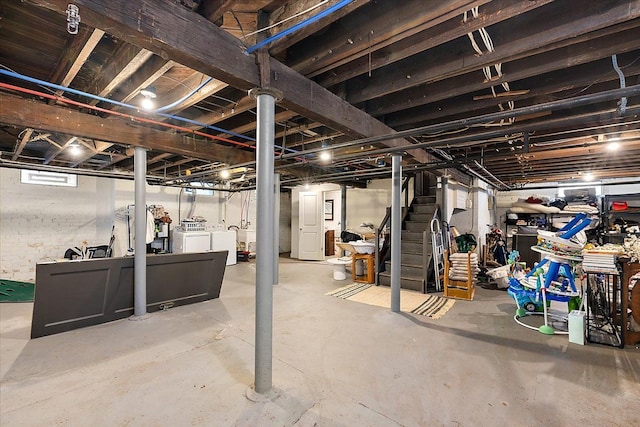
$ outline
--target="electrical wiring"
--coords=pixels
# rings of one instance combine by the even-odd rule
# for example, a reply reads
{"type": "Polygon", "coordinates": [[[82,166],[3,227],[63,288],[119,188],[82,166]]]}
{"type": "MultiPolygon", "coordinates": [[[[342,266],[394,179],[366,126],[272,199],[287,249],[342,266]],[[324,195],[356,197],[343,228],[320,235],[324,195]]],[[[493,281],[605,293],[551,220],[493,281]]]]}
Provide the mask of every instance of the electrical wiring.
{"type": "MultiPolygon", "coordinates": [[[[40,84],[38,84],[38,86],[52,94],[56,94],[56,91],[51,89],[44,85],[40,84]]],[[[17,72],[10,68],[2,64],[0,64],[0,68],[2,68],[13,73],[18,74],[17,72]]]]}
{"type": "Polygon", "coordinates": [[[258,49],[267,45],[296,31],[303,28],[344,7],[351,3],[354,0],[343,0],[322,11],[317,14],[302,21],[283,31],[265,39],[254,45],[246,49],[245,53],[250,54],[258,49]]]}
{"type": "Polygon", "coordinates": [[[291,16],[268,26],[245,35],[244,38],[263,32],[282,24],[292,19],[294,19],[307,13],[327,3],[330,0],[324,0],[319,3],[306,9],[291,16]]]}
{"type": "Polygon", "coordinates": [[[195,89],[191,90],[188,94],[177,100],[169,104],[154,110],[155,113],[163,112],[170,109],[175,107],[182,103],[188,99],[196,93],[206,85],[214,79],[212,77],[208,77],[207,79],[198,85],[195,89]]]}
{"type": "MultiPolygon", "coordinates": [[[[481,27],[478,31],[483,42],[488,52],[494,52],[495,48],[492,40],[486,28],[481,27]]],[[[477,53],[479,55],[483,55],[483,51],[478,45],[472,32],[467,33],[473,48],[477,53]]],[[[493,81],[491,66],[485,66],[483,69],[483,73],[487,82],[493,81]]],[[[496,63],[493,66],[496,71],[497,77],[499,79],[503,77],[502,68],[502,63],[496,63]]],[[[470,13],[476,20],[479,16],[479,5],[470,9],[470,13]]],[[[505,119],[501,119],[499,123],[488,123],[482,126],[503,126],[505,123],[505,119]]],[[[502,82],[501,85],[505,92],[509,92],[510,90],[509,82],[502,82]]],[[[515,108],[515,104],[512,100],[507,102],[507,106],[508,110],[512,110],[515,108]]],[[[491,85],[490,89],[494,98],[497,98],[497,94],[495,89],[495,85],[491,85]]],[[[466,10],[463,15],[463,22],[467,22],[469,18],[466,10]]],[[[508,124],[512,124],[516,121],[514,117],[507,118],[508,124]]],[[[498,103],[498,107],[500,111],[505,111],[505,107],[502,103],[498,103]]]]}

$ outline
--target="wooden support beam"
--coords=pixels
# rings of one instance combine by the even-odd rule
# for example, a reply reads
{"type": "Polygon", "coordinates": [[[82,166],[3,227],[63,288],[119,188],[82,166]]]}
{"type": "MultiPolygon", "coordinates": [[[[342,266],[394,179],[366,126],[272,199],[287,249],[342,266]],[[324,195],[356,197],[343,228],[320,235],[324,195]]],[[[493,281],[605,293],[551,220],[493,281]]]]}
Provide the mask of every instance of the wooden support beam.
{"type": "Polygon", "coordinates": [[[67,139],[63,144],[58,144],[53,141],[48,139],[50,143],[56,147],[55,149],[50,149],[47,153],[46,157],[42,164],[47,165],[59,154],[73,143],[78,139],[76,136],[74,136],[67,139]]]}
{"type": "MultiPolygon", "coordinates": [[[[273,56],[277,56],[285,52],[287,48],[302,40],[306,37],[328,27],[335,22],[361,7],[369,3],[371,0],[356,0],[320,20],[310,24],[286,36],[271,43],[268,49],[273,56]]],[[[323,7],[315,9],[309,13],[294,17],[297,14],[317,4],[318,0],[300,0],[292,2],[286,2],[283,7],[272,12],[269,18],[269,25],[284,21],[283,23],[274,27],[271,32],[276,34],[294,26],[311,16],[314,16],[341,1],[342,0],[329,0],[323,7]]]]}
{"type": "MultiPolygon", "coordinates": [[[[496,109],[498,102],[515,101],[516,106],[520,107],[548,101],[550,94],[555,98],[561,98],[566,91],[574,92],[588,86],[594,91],[613,89],[619,87],[619,78],[611,66],[611,60],[608,56],[602,60],[577,66],[567,69],[565,73],[555,73],[544,79],[544,85],[539,85],[530,89],[526,95],[509,96],[505,99],[495,99],[491,94],[489,98],[474,102],[471,109],[466,95],[432,102],[438,102],[438,109],[429,104],[413,109],[410,115],[403,111],[386,115],[385,120],[387,124],[397,130],[402,130],[410,126],[414,127],[418,123],[438,120],[442,122],[446,118],[471,114],[478,115],[490,108],[496,109]],[[599,82],[594,84],[593,75],[602,76],[599,82]],[[613,85],[607,82],[617,83],[613,85]]],[[[620,63],[625,64],[624,72],[627,78],[640,74],[640,63],[632,63],[634,58],[627,57],[629,61],[620,63]]],[[[622,56],[618,55],[618,60],[621,61],[622,56]]],[[[527,83],[519,82],[520,86],[527,83]]]]}
{"type": "MultiPolygon", "coordinates": [[[[101,71],[99,77],[90,83],[95,90],[87,90],[87,92],[93,93],[105,98],[117,87],[127,79],[135,72],[152,56],[152,52],[132,45],[124,45],[118,50],[114,56],[101,71]]],[[[94,106],[100,101],[93,99],[89,103],[94,106]]]]}
{"type": "MultiPolygon", "coordinates": [[[[243,98],[236,104],[230,104],[220,112],[208,112],[194,118],[197,121],[208,125],[212,125],[240,114],[250,110],[256,108],[256,101],[248,96],[243,98]]],[[[195,129],[199,127],[193,125],[188,125],[188,127],[195,129]]]]}
{"type": "Polygon", "coordinates": [[[358,58],[349,57],[336,63],[318,69],[308,74],[308,77],[320,76],[316,80],[324,87],[332,86],[354,77],[368,73],[424,51],[461,37],[466,38],[467,33],[496,24],[547,4],[554,0],[543,0],[523,2],[519,0],[495,0],[480,6],[478,18],[470,18],[466,23],[461,20],[459,15],[437,25],[429,21],[430,26],[422,31],[412,35],[405,33],[397,34],[392,31],[390,37],[384,42],[371,47],[370,54],[366,51],[360,53],[358,58]]]}
{"type": "Polygon", "coordinates": [[[76,161],[69,166],[72,167],[76,167],[82,164],[90,159],[95,155],[103,152],[109,148],[113,146],[113,144],[108,142],[102,141],[97,141],[93,140],[93,144],[89,144],[83,140],[80,140],[80,143],[89,149],[84,151],[81,155],[74,160],[76,161]]]}
{"type": "MultiPolygon", "coordinates": [[[[256,129],[257,123],[256,121],[252,121],[247,123],[244,125],[232,129],[233,132],[243,134],[247,133],[256,129]]],[[[290,111],[286,110],[279,113],[275,114],[275,119],[274,117],[275,122],[284,121],[291,119],[293,117],[297,116],[297,113],[290,111]]],[[[254,143],[250,141],[246,142],[253,145],[254,143]]]]}
{"type": "MultiPolygon", "coordinates": [[[[183,98],[193,91],[197,87],[203,83],[209,77],[200,73],[194,73],[189,78],[162,96],[156,99],[157,108],[174,103],[174,102],[183,98]]],[[[195,93],[180,103],[168,110],[163,112],[168,113],[182,110],[194,105],[214,94],[227,87],[227,84],[213,79],[199,90],[195,93]]]]}
{"type": "Polygon", "coordinates": [[[293,47],[288,54],[288,62],[292,68],[305,75],[309,75],[318,70],[325,70],[325,67],[339,65],[346,59],[350,60],[359,56],[367,56],[370,51],[386,46],[390,39],[400,34],[404,37],[408,37],[439,23],[455,17],[460,17],[464,11],[489,2],[491,0],[453,0],[447,1],[431,0],[426,3],[422,1],[400,2],[371,2],[356,14],[347,17],[336,24],[337,28],[333,31],[329,28],[321,39],[310,38],[293,47]],[[344,28],[348,29],[348,35],[345,34],[344,28]]]}
{"type": "MultiPolygon", "coordinates": [[[[225,82],[239,89],[246,90],[259,86],[260,81],[258,70],[253,57],[246,55],[241,42],[198,15],[168,0],[151,2],[143,1],[114,2],[107,0],[77,0],[76,4],[82,9],[83,22],[98,28],[108,28],[110,32],[119,38],[225,82]]],[[[394,133],[392,129],[310,80],[272,58],[270,62],[272,88],[281,91],[284,96],[282,106],[353,137],[384,135],[394,133]]],[[[66,10],[67,0],[29,0],[39,5],[63,14],[66,10]]],[[[427,162],[432,158],[423,149],[407,151],[419,161],[427,162]]],[[[386,141],[385,145],[395,147],[405,145],[406,141],[399,139],[386,141]]]]}
{"type": "Polygon", "coordinates": [[[138,95],[141,89],[146,88],[172,68],[176,64],[172,61],[168,61],[158,56],[154,56],[147,61],[130,80],[124,83],[118,91],[118,94],[114,94],[113,98],[125,103],[130,103],[131,99],[138,95]]]}
{"type": "MultiPolygon", "coordinates": [[[[531,54],[535,51],[543,52],[562,46],[572,45],[579,42],[590,42],[594,38],[593,31],[602,30],[601,34],[614,31],[613,26],[640,17],[640,2],[634,6],[627,3],[621,4],[617,3],[602,12],[603,5],[599,4],[577,8],[565,2],[558,2],[561,7],[554,15],[541,15],[540,20],[535,23],[531,22],[507,42],[497,46],[494,52],[478,55],[466,55],[451,59],[450,49],[444,46],[437,51],[428,51],[410,58],[410,64],[401,61],[379,73],[368,78],[362,78],[358,83],[350,85],[350,102],[355,104],[425,84],[431,83],[500,63],[517,60],[531,54]],[[601,10],[599,14],[594,13],[594,8],[601,10]]],[[[634,28],[639,24],[633,23],[634,28]]]]}
{"type": "MultiPolygon", "coordinates": [[[[85,37],[73,38],[71,43],[65,51],[64,57],[59,61],[50,77],[50,81],[60,84],[62,86],[68,87],[76,76],[84,63],[93,51],[105,33],[99,29],[94,29],[85,37]]],[[[64,92],[61,90],[57,90],[56,95],[60,96],[64,92]]]]}
{"type": "Polygon", "coordinates": [[[212,143],[199,137],[195,138],[189,135],[166,132],[146,127],[131,120],[116,117],[102,118],[61,107],[48,105],[6,94],[0,93],[0,122],[8,125],[21,126],[25,123],[30,123],[34,128],[125,145],[138,146],[154,150],[195,157],[211,161],[218,161],[232,164],[252,161],[256,158],[254,153],[232,147],[212,143]]]}
{"type": "MultiPolygon", "coordinates": [[[[589,40],[575,45],[569,46],[527,57],[510,63],[508,69],[501,79],[493,84],[498,84],[502,82],[512,82],[554,71],[561,70],[609,57],[613,54],[619,54],[637,49],[636,28],[599,38],[589,40]]],[[[367,111],[374,116],[387,114],[439,101],[489,88],[488,84],[481,81],[481,74],[475,73],[473,78],[466,74],[435,83],[416,87],[373,100],[369,100],[367,104],[367,111]]],[[[640,25],[640,21],[635,20],[633,25],[640,25]]]]}
{"type": "Polygon", "coordinates": [[[202,0],[201,5],[199,9],[199,13],[211,22],[215,22],[222,18],[225,13],[230,10],[233,5],[236,2],[232,0],[202,0]]]}
{"type": "Polygon", "coordinates": [[[28,129],[25,129],[22,137],[18,143],[16,147],[12,156],[12,161],[14,161],[19,157],[25,146],[26,146],[30,139],[34,131],[34,129],[30,128],[26,128],[28,129]]]}

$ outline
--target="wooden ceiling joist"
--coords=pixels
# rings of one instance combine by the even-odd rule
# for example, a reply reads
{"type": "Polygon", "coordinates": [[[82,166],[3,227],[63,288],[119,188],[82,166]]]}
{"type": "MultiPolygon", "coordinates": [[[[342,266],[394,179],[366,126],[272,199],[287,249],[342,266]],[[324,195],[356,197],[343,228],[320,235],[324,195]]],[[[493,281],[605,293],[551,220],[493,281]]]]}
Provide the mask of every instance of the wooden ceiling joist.
{"type": "MultiPolygon", "coordinates": [[[[140,47],[154,52],[241,89],[246,90],[260,86],[260,76],[253,57],[244,54],[244,49],[240,41],[194,13],[172,2],[166,1],[149,2],[133,1],[115,4],[107,0],[78,0],[77,4],[83,8],[83,22],[98,28],[108,28],[118,37],[140,47]]],[[[283,93],[282,105],[305,116],[355,137],[380,135],[393,133],[393,129],[346,102],[326,89],[275,60],[270,60],[272,88],[283,93]]],[[[38,4],[60,13],[66,13],[67,0],[37,0],[38,4]]],[[[410,150],[410,154],[420,161],[430,161],[430,156],[423,150],[410,150]]],[[[403,140],[391,140],[384,143],[390,146],[403,146],[403,140]]]]}
{"type": "Polygon", "coordinates": [[[255,154],[250,152],[220,145],[214,145],[198,137],[165,132],[135,124],[130,120],[114,117],[102,118],[61,107],[45,105],[10,95],[0,93],[0,120],[4,123],[15,126],[19,126],[23,123],[31,123],[35,129],[47,130],[120,144],[127,146],[138,146],[155,150],[190,156],[196,153],[203,159],[228,163],[246,162],[254,160],[255,154]]]}

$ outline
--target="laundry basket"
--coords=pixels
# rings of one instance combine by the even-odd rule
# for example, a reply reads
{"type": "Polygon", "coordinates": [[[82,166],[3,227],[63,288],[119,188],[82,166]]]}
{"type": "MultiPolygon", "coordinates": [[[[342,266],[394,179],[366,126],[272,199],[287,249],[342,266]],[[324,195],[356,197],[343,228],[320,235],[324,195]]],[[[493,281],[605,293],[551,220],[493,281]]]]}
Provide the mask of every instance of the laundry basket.
{"type": "Polygon", "coordinates": [[[509,287],[509,275],[511,266],[507,264],[503,266],[489,270],[488,270],[486,274],[497,283],[498,288],[503,288],[505,289],[509,287]]]}

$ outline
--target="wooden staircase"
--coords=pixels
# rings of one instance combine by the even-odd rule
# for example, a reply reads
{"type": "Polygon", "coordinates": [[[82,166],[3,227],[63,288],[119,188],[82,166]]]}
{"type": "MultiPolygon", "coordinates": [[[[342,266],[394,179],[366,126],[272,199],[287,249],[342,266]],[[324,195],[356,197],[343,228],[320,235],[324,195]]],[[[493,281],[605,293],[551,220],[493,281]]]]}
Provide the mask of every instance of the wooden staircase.
{"type": "MultiPolygon", "coordinates": [[[[403,222],[401,234],[401,262],[400,281],[402,289],[418,291],[423,293],[427,293],[427,271],[431,261],[432,249],[430,223],[437,208],[435,196],[416,196],[409,210],[408,219],[403,222]],[[425,230],[427,233],[426,240],[424,236],[425,230]]],[[[384,263],[384,271],[378,273],[378,284],[384,286],[391,286],[391,261],[387,259],[384,263]]]]}

